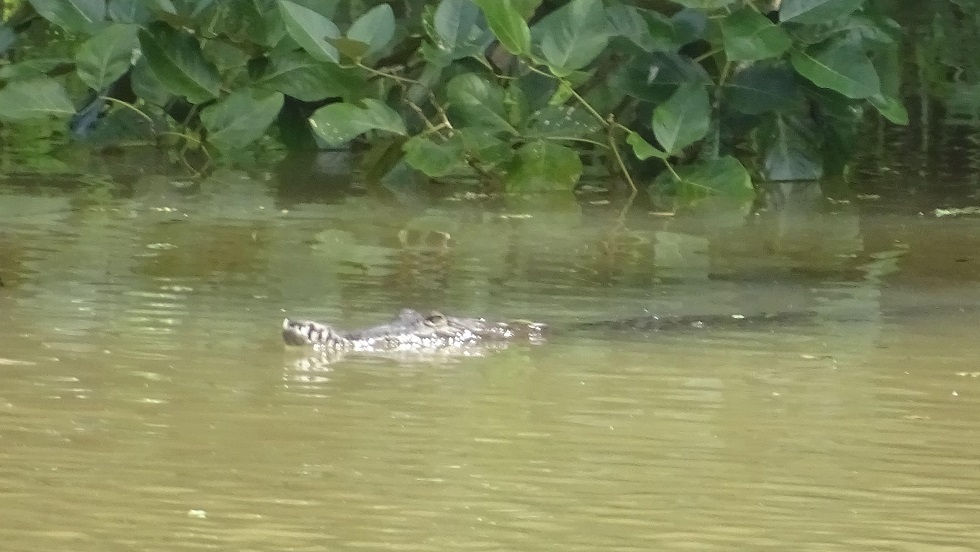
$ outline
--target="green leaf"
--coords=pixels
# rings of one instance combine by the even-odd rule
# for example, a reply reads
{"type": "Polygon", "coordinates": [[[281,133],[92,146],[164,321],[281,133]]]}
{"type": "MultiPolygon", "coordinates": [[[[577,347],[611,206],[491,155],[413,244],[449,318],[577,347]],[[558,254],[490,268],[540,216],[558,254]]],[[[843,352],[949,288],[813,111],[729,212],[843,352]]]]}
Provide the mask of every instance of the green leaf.
{"type": "Polygon", "coordinates": [[[156,76],[150,68],[149,64],[145,56],[138,59],[133,68],[130,77],[132,88],[137,97],[146,102],[158,106],[164,106],[173,96],[156,76]]]}
{"type": "Polygon", "coordinates": [[[364,83],[353,71],[342,68],[339,65],[317,61],[305,52],[293,51],[270,59],[261,76],[256,82],[257,86],[276,90],[303,101],[313,102],[333,97],[349,97],[354,95],[362,88],[364,83]]]}
{"type": "Polygon", "coordinates": [[[700,83],[707,85],[712,83],[712,79],[702,66],[689,57],[671,53],[655,52],[648,55],[637,56],[618,71],[612,78],[611,86],[622,90],[636,98],[655,103],[663,102],[673,94],[679,85],[687,83],[700,83]]]}
{"type": "Polygon", "coordinates": [[[730,14],[721,21],[721,28],[726,57],[733,61],[753,61],[780,56],[791,46],[792,40],[784,30],[754,9],[746,7],[730,14]]]}
{"type": "Polygon", "coordinates": [[[829,20],[849,15],[858,9],[863,5],[864,0],[783,0],[779,9],[780,21],[807,24],[818,24],[825,23],[829,20]]]}
{"type": "Polygon", "coordinates": [[[171,22],[179,21],[190,22],[195,20],[204,19],[212,14],[207,13],[210,9],[213,15],[213,11],[220,0],[149,0],[145,3],[152,5],[150,6],[156,11],[175,16],[171,22]]]}
{"type": "Polygon", "coordinates": [[[288,0],[278,0],[280,11],[288,34],[301,47],[317,60],[339,63],[339,54],[336,47],[330,43],[327,39],[337,39],[341,36],[338,28],[330,19],[314,10],[288,0]]]}
{"type": "Polygon", "coordinates": [[[433,178],[439,178],[457,172],[466,167],[464,161],[464,149],[461,139],[452,139],[439,143],[434,142],[428,138],[421,136],[417,136],[410,139],[404,144],[405,158],[406,162],[414,168],[433,178]]]}
{"type": "Polygon", "coordinates": [[[673,0],[674,2],[687,8],[691,8],[704,11],[707,10],[713,10],[725,7],[735,2],[737,0],[673,0]]]}
{"type": "Polygon", "coordinates": [[[353,60],[359,60],[368,54],[369,50],[369,46],[367,43],[345,37],[339,37],[326,39],[330,44],[335,47],[339,54],[345,58],[353,60]]]}
{"type": "Polygon", "coordinates": [[[901,125],[907,125],[909,122],[909,117],[906,109],[902,102],[897,98],[880,94],[869,97],[868,100],[884,117],[894,124],[901,125]]]}
{"type": "Polygon", "coordinates": [[[849,41],[834,41],[806,51],[794,50],[791,55],[791,63],[798,73],[818,86],[836,91],[850,98],[859,99],[871,97],[881,92],[879,78],[872,63],[859,45],[849,41]]]}
{"type": "Polygon", "coordinates": [[[456,60],[467,57],[476,57],[482,60],[483,54],[494,38],[493,33],[488,29],[481,10],[470,0],[441,0],[433,16],[433,25],[430,32],[432,43],[424,43],[420,50],[424,58],[436,67],[446,67],[456,60]]]}
{"type": "Polygon", "coordinates": [[[47,78],[47,75],[53,71],[59,73],[62,67],[69,66],[72,62],[71,58],[57,57],[36,57],[22,61],[6,65],[0,65],[0,80],[6,81],[27,80],[41,78],[47,78]]]}
{"type": "MultiPolygon", "coordinates": [[[[293,3],[315,11],[325,17],[332,19],[337,16],[338,8],[342,3],[347,4],[351,2],[344,0],[292,0],[293,3]]],[[[254,1],[269,1],[267,0],[251,0],[254,1]]],[[[271,1],[276,2],[279,0],[272,0],[271,1]]],[[[345,6],[345,10],[349,9],[345,6]]]]}
{"type": "Polygon", "coordinates": [[[656,51],[667,52],[675,51],[681,47],[675,30],[671,21],[659,13],[623,4],[616,4],[606,8],[606,14],[613,34],[627,38],[648,53],[656,51]]]}
{"type": "Polygon", "coordinates": [[[776,181],[800,181],[819,180],[823,175],[823,165],[814,122],[810,117],[795,113],[784,115],[776,115],[760,132],[762,144],[765,150],[763,168],[763,173],[767,180],[776,181]]]}
{"type": "Polygon", "coordinates": [[[370,55],[379,53],[387,46],[394,36],[395,28],[395,16],[389,4],[380,4],[364,14],[355,21],[348,30],[347,38],[367,44],[368,48],[364,55],[370,55]]]}
{"type": "Polygon", "coordinates": [[[437,35],[440,49],[448,54],[450,61],[477,54],[485,49],[493,39],[493,35],[485,27],[485,21],[481,11],[472,0],[442,0],[436,9],[433,20],[434,31],[437,35]]]}
{"type": "Polygon", "coordinates": [[[127,23],[146,24],[152,20],[152,15],[150,8],[145,0],[109,0],[107,9],[108,17],[113,21],[120,23],[127,23]]]}
{"type": "Polygon", "coordinates": [[[557,140],[578,138],[597,131],[601,128],[596,118],[583,109],[571,105],[560,106],[548,105],[532,114],[522,135],[526,138],[548,138],[557,140]]]}
{"type": "Polygon", "coordinates": [[[505,92],[499,86],[473,73],[464,73],[453,78],[447,85],[447,97],[449,101],[450,114],[461,122],[458,126],[485,126],[496,132],[501,132],[517,135],[517,131],[509,122],[505,105],[505,92]]]}
{"type": "Polygon", "coordinates": [[[657,139],[666,151],[672,155],[677,153],[685,147],[701,139],[707,134],[711,121],[711,107],[705,86],[698,83],[686,83],[681,85],[670,99],[658,106],[654,111],[652,121],[652,128],[657,139]]]}
{"type": "Polygon", "coordinates": [[[602,4],[599,0],[573,0],[548,15],[534,28],[535,34],[540,36],[540,49],[551,70],[556,76],[565,77],[591,63],[605,48],[609,40],[611,29],[602,4]]]}
{"type": "Polygon", "coordinates": [[[335,147],[342,145],[363,133],[373,130],[381,130],[400,135],[406,135],[407,131],[404,122],[398,113],[377,99],[366,99],[361,102],[363,107],[348,103],[337,103],[324,106],[313,113],[309,120],[314,132],[330,146],[335,147]]]}
{"type": "Polygon", "coordinates": [[[263,136],[266,130],[275,119],[283,105],[284,97],[279,91],[271,93],[247,89],[242,89],[231,94],[220,101],[202,110],[201,121],[208,132],[208,141],[220,149],[229,150],[242,148],[263,136]]]}
{"type": "Polygon", "coordinates": [[[198,104],[217,97],[220,90],[221,83],[217,70],[202,54],[200,46],[196,38],[186,32],[175,29],[162,22],[155,22],[148,29],[139,31],[139,40],[143,55],[157,79],[170,91],[175,95],[184,96],[192,103],[198,104]]]}
{"type": "Polygon", "coordinates": [[[0,120],[11,121],[17,121],[50,116],[66,117],[74,114],[75,110],[63,86],[53,79],[46,78],[12,82],[0,91],[0,120]]]}
{"type": "Polygon", "coordinates": [[[96,30],[97,26],[104,21],[106,12],[106,0],[28,0],[40,16],[48,20],[69,32],[88,34],[96,30]]]}
{"type": "Polygon", "coordinates": [[[486,167],[496,167],[511,160],[515,156],[510,142],[501,139],[484,127],[462,127],[456,129],[456,135],[460,136],[466,153],[480,164],[486,167]]]}
{"type": "Polygon", "coordinates": [[[513,54],[522,55],[530,55],[530,30],[520,12],[513,4],[513,0],[474,0],[483,12],[490,28],[503,46],[513,54]]]}
{"type": "Polygon", "coordinates": [[[670,19],[673,28],[678,41],[682,46],[706,38],[706,33],[709,23],[709,14],[705,10],[692,8],[685,8],[672,15],[670,19]]]}
{"type": "Polygon", "coordinates": [[[133,53],[138,44],[137,36],[138,26],[129,24],[122,24],[116,23],[107,27],[80,46],[76,59],[76,66],[79,77],[91,88],[97,91],[101,91],[120,77],[130,68],[133,57],[133,53]]]}
{"type": "Polygon", "coordinates": [[[630,131],[627,138],[627,143],[632,146],[634,154],[641,161],[654,157],[662,159],[666,159],[669,155],[652,145],[636,132],[630,131]]]}
{"type": "Polygon", "coordinates": [[[669,171],[662,172],[649,187],[649,193],[656,194],[662,189],[676,188],[679,201],[690,203],[711,196],[718,196],[735,199],[752,197],[755,193],[750,176],[742,164],[735,157],[725,156],[717,159],[677,168],[676,173],[680,178],[679,182],[669,171]]]}
{"type": "Polygon", "coordinates": [[[583,168],[581,160],[575,150],[549,141],[537,140],[525,144],[518,149],[506,176],[506,189],[510,192],[535,192],[571,190],[580,178],[583,168]]]}
{"type": "Polygon", "coordinates": [[[787,108],[799,99],[794,70],[787,64],[783,63],[778,65],[754,64],[736,73],[725,85],[725,98],[727,107],[745,114],[755,115],[787,108]]]}

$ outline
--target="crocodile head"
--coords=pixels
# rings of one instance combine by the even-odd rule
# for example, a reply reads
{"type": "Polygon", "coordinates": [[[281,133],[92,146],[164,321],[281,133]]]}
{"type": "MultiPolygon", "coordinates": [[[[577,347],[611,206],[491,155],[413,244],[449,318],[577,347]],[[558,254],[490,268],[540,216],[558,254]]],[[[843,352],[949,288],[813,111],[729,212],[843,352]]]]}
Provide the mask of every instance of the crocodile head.
{"type": "Polygon", "coordinates": [[[299,346],[308,345],[316,345],[331,349],[341,349],[348,348],[349,344],[345,337],[329,326],[310,321],[297,321],[285,318],[282,325],[282,336],[285,343],[289,345],[299,346]]]}
{"type": "Polygon", "coordinates": [[[287,318],[283,323],[282,335],[285,342],[291,345],[313,345],[321,349],[359,351],[428,351],[451,348],[465,348],[489,341],[505,341],[517,338],[535,340],[541,338],[546,326],[542,324],[522,321],[506,322],[494,322],[479,318],[466,318],[449,316],[436,312],[425,315],[410,309],[404,309],[396,318],[385,324],[353,331],[338,331],[329,326],[310,321],[294,321],[287,318]]]}

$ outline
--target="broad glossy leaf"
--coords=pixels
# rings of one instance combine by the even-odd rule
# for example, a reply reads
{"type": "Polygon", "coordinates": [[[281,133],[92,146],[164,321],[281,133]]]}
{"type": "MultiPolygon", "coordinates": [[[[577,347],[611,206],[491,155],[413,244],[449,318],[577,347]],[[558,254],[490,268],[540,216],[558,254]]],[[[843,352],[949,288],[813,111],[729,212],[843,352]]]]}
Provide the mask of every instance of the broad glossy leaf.
{"type": "Polygon", "coordinates": [[[506,177],[506,189],[510,192],[537,192],[571,190],[580,178],[583,168],[581,160],[576,150],[549,141],[537,140],[525,144],[518,149],[506,177]]]}
{"type": "Polygon", "coordinates": [[[275,56],[270,59],[261,76],[256,82],[257,86],[277,90],[289,96],[305,101],[311,102],[333,97],[350,97],[363,87],[364,83],[353,71],[342,68],[338,65],[317,61],[304,52],[296,51],[279,56],[275,56]]]}
{"type": "Polygon", "coordinates": [[[473,0],[481,9],[491,30],[503,46],[512,53],[526,55],[530,53],[530,31],[526,22],[512,0],[473,0]]]}
{"type": "Polygon", "coordinates": [[[55,80],[46,77],[31,80],[10,82],[7,86],[0,90],[0,120],[11,121],[18,121],[49,116],[66,117],[75,114],[75,109],[63,86],[55,80]]]}
{"type": "Polygon", "coordinates": [[[702,66],[695,62],[689,57],[671,53],[655,52],[648,55],[637,56],[614,74],[611,85],[639,99],[656,103],[664,101],[672,95],[679,85],[686,83],[701,83],[707,85],[713,81],[702,66]]]}
{"type": "Polygon", "coordinates": [[[641,161],[654,157],[662,159],[666,159],[668,154],[652,145],[648,142],[638,133],[631,131],[627,138],[627,142],[633,149],[634,155],[641,161]]]}
{"type": "Polygon", "coordinates": [[[855,14],[843,20],[841,30],[852,34],[861,40],[882,45],[898,45],[898,37],[902,34],[902,30],[898,23],[889,18],[878,15],[865,15],[855,14]]]}
{"type": "Polygon", "coordinates": [[[349,0],[292,0],[292,2],[303,7],[313,10],[325,17],[332,19],[336,17],[338,12],[338,8],[342,4],[350,4],[349,0]]]}
{"type": "Polygon", "coordinates": [[[374,99],[366,99],[361,102],[362,106],[350,103],[340,103],[330,104],[319,109],[310,117],[310,123],[315,133],[328,144],[334,147],[340,146],[363,133],[373,130],[381,130],[400,135],[408,134],[404,122],[399,114],[383,103],[374,99]]]}
{"type": "Polygon", "coordinates": [[[776,65],[754,64],[738,72],[725,83],[725,91],[726,107],[745,114],[756,115],[786,108],[800,99],[796,84],[795,73],[787,63],[776,65]]]}
{"type": "Polygon", "coordinates": [[[52,71],[58,70],[62,67],[69,67],[72,63],[72,58],[56,57],[36,57],[6,65],[0,65],[0,80],[5,81],[28,80],[43,78],[47,78],[47,74],[52,71]]]}
{"type": "Polygon", "coordinates": [[[869,53],[870,59],[879,77],[881,85],[881,91],[884,95],[897,97],[901,95],[901,75],[903,70],[898,45],[893,43],[873,43],[869,53]]]}
{"type": "Polygon", "coordinates": [[[220,90],[221,82],[216,69],[202,54],[200,46],[195,37],[183,31],[175,29],[161,22],[150,24],[149,29],[138,31],[139,41],[144,56],[154,74],[165,87],[175,95],[184,96],[192,103],[201,103],[217,97],[220,90]]]}
{"type": "Polygon", "coordinates": [[[836,91],[850,98],[858,99],[870,97],[881,92],[879,78],[872,63],[859,44],[849,41],[835,41],[804,51],[793,50],[790,61],[797,72],[818,86],[836,91]]]}
{"type": "Polygon", "coordinates": [[[284,98],[281,93],[242,89],[215,103],[202,110],[201,120],[208,133],[208,141],[220,149],[229,150],[242,148],[263,136],[266,130],[276,118],[283,104],[284,98]]]}
{"type": "Polygon", "coordinates": [[[358,60],[369,54],[370,47],[367,43],[345,37],[327,39],[330,44],[336,48],[338,52],[342,57],[354,60],[358,60]]]}
{"type": "Polygon", "coordinates": [[[783,0],[779,8],[780,21],[787,22],[815,24],[825,23],[829,20],[849,15],[858,9],[864,4],[864,0],[783,0]]]}
{"type": "Polygon", "coordinates": [[[660,51],[665,52],[676,51],[680,46],[676,32],[670,20],[656,12],[622,4],[617,4],[606,8],[606,14],[613,34],[627,38],[646,52],[660,51]]]}
{"type": "Polygon", "coordinates": [[[699,10],[712,10],[725,7],[737,1],[738,0],[674,0],[672,1],[687,8],[691,8],[699,10]]]}
{"type": "Polygon", "coordinates": [[[514,155],[510,142],[498,138],[494,133],[483,127],[463,127],[456,129],[456,135],[460,137],[467,153],[482,165],[489,167],[496,167],[511,160],[514,155]]]}
{"type": "Polygon", "coordinates": [[[151,5],[153,9],[154,9],[165,14],[176,15],[179,13],[177,6],[175,6],[172,0],[148,0],[147,3],[151,5]]]}
{"type": "Polygon", "coordinates": [[[340,31],[330,19],[314,10],[288,0],[278,0],[281,14],[288,34],[301,47],[316,59],[322,61],[339,62],[339,53],[335,47],[327,40],[340,38],[340,31]]]}
{"type": "Polygon", "coordinates": [[[447,84],[447,94],[451,116],[461,122],[455,126],[483,126],[495,132],[503,132],[511,134],[517,134],[516,129],[510,124],[505,103],[505,92],[497,85],[473,73],[465,73],[455,77],[447,84]]]}
{"type": "Polygon", "coordinates": [[[437,143],[424,136],[417,136],[408,140],[404,145],[405,159],[408,164],[430,177],[439,178],[457,172],[466,168],[463,144],[460,138],[451,139],[437,143]]]}
{"type": "Polygon", "coordinates": [[[105,20],[106,8],[106,0],[29,0],[39,15],[69,32],[88,34],[96,30],[98,25],[105,20]]]}
{"type": "Polygon", "coordinates": [[[482,12],[472,0],[441,0],[435,12],[433,22],[435,32],[438,36],[440,50],[445,53],[449,61],[477,54],[485,50],[494,37],[487,28],[482,12]]]}
{"type": "Polygon", "coordinates": [[[793,42],[785,31],[754,9],[747,7],[734,12],[721,20],[721,28],[726,57],[733,61],[754,61],[768,58],[777,57],[786,51],[793,42]]]}
{"type": "Polygon", "coordinates": [[[97,91],[101,91],[124,74],[130,68],[134,50],[138,45],[137,35],[138,25],[116,23],[107,27],[81,45],[76,58],[76,69],[80,78],[91,88],[97,91]]]}
{"type": "Polygon", "coordinates": [[[735,199],[752,197],[755,193],[750,176],[742,164],[735,157],[725,156],[720,158],[691,165],[679,167],[675,169],[680,179],[679,183],[669,171],[661,172],[648,189],[651,194],[658,194],[660,190],[674,188],[680,201],[689,203],[708,197],[715,196],[735,199]]]}
{"type": "Polygon", "coordinates": [[[150,68],[149,64],[145,56],[139,59],[133,67],[130,77],[133,92],[142,100],[152,105],[161,106],[165,105],[173,96],[168,90],[166,86],[159,80],[150,68]]]}
{"type": "Polygon", "coordinates": [[[762,142],[765,149],[763,168],[763,173],[767,180],[784,181],[819,180],[823,175],[823,162],[818,146],[815,124],[811,118],[799,113],[776,115],[762,130],[762,142]]]}
{"type": "Polygon", "coordinates": [[[552,72],[559,77],[564,77],[592,62],[605,48],[608,43],[611,30],[601,0],[573,0],[549,14],[535,26],[534,33],[540,40],[540,49],[552,72]]]}
{"type": "Polygon", "coordinates": [[[191,21],[202,17],[210,10],[216,7],[218,0],[147,0],[147,3],[154,4],[158,11],[173,15],[179,20],[191,21]]]}
{"type": "Polygon", "coordinates": [[[562,106],[546,106],[532,114],[522,135],[527,138],[548,138],[557,140],[578,138],[597,131],[601,128],[599,123],[592,114],[587,113],[584,109],[569,105],[562,106]]]}
{"type": "Polygon", "coordinates": [[[705,86],[698,83],[686,83],[681,85],[670,99],[655,108],[652,120],[652,126],[654,133],[664,150],[674,155],[687,146],[703,138],[708,132],[711,121],[711,107],[705,86]]]}
{"type": "Polygon", "coordinates": [[[909,117],[906,109],[902,102],[897,98],[879,94],[874,96],[869,97],[868,100],[884,117],[894,124],[905,125],[909,124],[909,117]]]}
{"type": "Polygon", "coordinates": [[[387,46],[394,36],[395,28],[395,18],[391,7],[387,4],[381,4],[371,9],[356,20],[347,31],[347,38],[367,44],[368,47],[365,56],[379,53],[387,46]]]}
{"type": "Polygon", "coordinates": [[[683,45],[705,38],[709,22],[708,14],[705,10],[687,8],[679,11],[670,18],[671,24],[674,29],[678,42],[683,45]]]}
{"type": "Polygon", "coordinates": [[[108,17],[113,21],[120,23],[131,23],[144,24],[149,23],[152,19],[152,14],[149,8],[148,3],[144,0],[109,0],[107,8],[108,17]]]}
{"type": "Polygon", "coordinates": [[[252,53],[229,41],[221,40],[209,40],[204,43],[203,47],[203,51],[207,59],[211,60],[226,81],[231,81],[238,75],[247,71],[247,65],[251,58],[252,53]]]}

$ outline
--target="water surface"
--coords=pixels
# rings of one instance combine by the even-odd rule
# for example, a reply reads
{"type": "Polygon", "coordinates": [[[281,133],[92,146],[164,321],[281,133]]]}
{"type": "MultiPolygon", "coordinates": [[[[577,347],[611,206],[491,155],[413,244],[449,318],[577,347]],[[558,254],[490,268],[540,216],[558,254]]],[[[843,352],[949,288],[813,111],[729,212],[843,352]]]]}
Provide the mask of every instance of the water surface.
{"type": "Polygon", "coordinates": [[[158,177],[142,177],[128,192],[93,201],[91,190],[13,180],[0,185],[0,444],[0,537],[6,550],[730,550],[974,550],[980,534],[980,345],[975,335],[980,316],[980,222],[810,199],[800,210],[778,202],[757,214],[735,209],[675,218],[634,211],[624,221],[603,208],[471,200],[406,203],[366,196],[338,197],[326,203],[286,197],[271,184],[229,171],[188,189],[158,177]],[[286,313],[351,326],[380,322],[405,306],[466,314],[545,321],[556,327],[642,313],[813,311],[816,315],[801,324],[652,334],[585,331],[557,333],[544,345],[519,344],[478,357],[351,357],[330,364],[279,343],[278,324],[286,313]]]}

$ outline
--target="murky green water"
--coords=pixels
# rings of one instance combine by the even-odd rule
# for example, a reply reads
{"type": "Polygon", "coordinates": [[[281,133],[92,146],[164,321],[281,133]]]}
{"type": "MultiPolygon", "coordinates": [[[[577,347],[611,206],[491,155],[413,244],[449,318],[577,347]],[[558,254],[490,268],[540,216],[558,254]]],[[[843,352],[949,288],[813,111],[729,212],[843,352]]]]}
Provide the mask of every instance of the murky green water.
{"type": "Polygon", "coordinates": [[[12,181],[0,184],[0,438],[0,536],[3,550],[886,550],[935,551],[974,550],[980,539],[980,257],[980,221],[877,212],[863,204],[781,203],[756,216],[726,209],[703,217],[661,217],[634,211],[624,226],[602,208],[447,201],[405,207],[394,201],[352,197],[318,205],[278,195],[272,186],[225,172],[199,186],[177,189],[162,178],[143,177],[120,199],[93,198],[93,189],[12,181]],[[546,345],[523,344],[475,358],[350,358],[328,365],[279,344],[278,325],[285,313],[351,326],[381,321],[405,305],[493,317],[522,317],[563,325],[654,310],[677,313],[812,309],[818,315],[799,325],[644,335],[604,332],[559,333],[546,345]]]}

